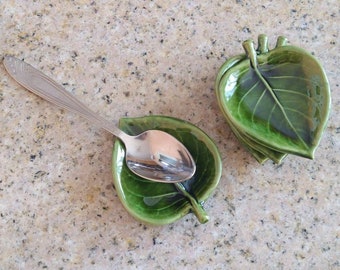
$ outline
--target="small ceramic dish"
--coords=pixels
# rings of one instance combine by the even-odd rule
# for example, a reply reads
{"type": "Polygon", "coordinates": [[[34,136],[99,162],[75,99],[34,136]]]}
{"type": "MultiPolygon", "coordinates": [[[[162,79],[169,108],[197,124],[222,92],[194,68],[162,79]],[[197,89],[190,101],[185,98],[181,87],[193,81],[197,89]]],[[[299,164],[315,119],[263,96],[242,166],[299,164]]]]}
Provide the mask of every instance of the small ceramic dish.
{"type": "Polygon", "coordinates": [[[212,140],[201,130],[195,126],[187,122],[175,118],[162,116],[147,116],[138,118],[124,118],[120,119],[119,126],[120,129],[131,135],[136,135],[148,129],[156,129],[165,131],[172,135],[185,145],[195,160],[197,168],[194,176],[185,182],[173,184],[161,183],[153,182],[139,177],[131,172],[127,167],[125,161],[125,149],[123,144],[118,140],[115,141],[113,151],[112,167],[115,189],[123,205],[129,213],[137,219],[143,222],[156,225],[168,224],[176,221],[191,212],[193,212],[201,223],[208,222],[208,216],[203,208],[203,204],[216,187],[221,177],[222,165],[220,155],[216,146],[212,140]]]}
{"type": "Polygon", "coordinates": [[[328,119],[330,108],[330,91],[328,81],[324,70],[316,58],[304,50],[295,46],[287,45],[286,37],[279,37],[275,49],[268,50],[268,40],[266,35],[260,35],[258,39],[258,49],[254,48],[253,41],[248,40],[243,43],[245,54],[240,54],[229,59],[222,65],[217,76],[215,86],[217,98],[221,109],[235,135],[250,151],[261,164],[268,158],[279,164],[287,154],[293,154],[313,159],[315,151],[319,143],[328,119]]]}

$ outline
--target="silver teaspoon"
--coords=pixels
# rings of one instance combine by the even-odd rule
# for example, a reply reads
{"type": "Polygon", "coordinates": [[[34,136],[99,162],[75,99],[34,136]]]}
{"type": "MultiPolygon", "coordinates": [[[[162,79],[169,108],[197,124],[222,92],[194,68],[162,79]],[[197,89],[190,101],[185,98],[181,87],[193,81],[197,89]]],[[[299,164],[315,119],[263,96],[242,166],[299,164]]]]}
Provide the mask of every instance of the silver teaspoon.
{"type": "Polygon", "coordinates": [[[20,84],[37,95],[60,107],[79,114],[94,124],[108,131],[123,141],[126,149],[126,163],[130,170],[136,174],[146,179],[158,182],[174,183],[187,180],[194,175],[196,168],[195,163],[191,155],[184,145],[168,133],[158,130],[148,130],[136,136],[131,136],[125,133],[108,121],[93,112],[60,85],[44,74],[25,62],[11,56],[5,56],[3,63],[8,73],[20,84]]]}

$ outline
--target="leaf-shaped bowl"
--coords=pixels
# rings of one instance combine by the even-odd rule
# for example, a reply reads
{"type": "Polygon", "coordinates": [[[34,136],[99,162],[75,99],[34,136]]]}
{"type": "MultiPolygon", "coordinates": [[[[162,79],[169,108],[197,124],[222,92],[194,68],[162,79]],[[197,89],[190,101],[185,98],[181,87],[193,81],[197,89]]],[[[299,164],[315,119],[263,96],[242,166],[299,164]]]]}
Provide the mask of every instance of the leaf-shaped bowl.
{"type": "Polygon", "coordinates": [[[276,46],[273,50],[269,50],[266,35],[259,35],[259,47],[255,51],[252,40],[244,41],[243,46],[246,53],[231,58],[222,65],[217,76],[215,88],[219,104],[227,120],[238,139],[247,147],[260,162],[265,161],[268,157],[278,163],[289,153],[313,159],[315,150],[319,143],[328,119],[330,108],[330,91],[328,81],[324,70],[317,59],[303,49],[285,44],[287,40],[283,37],[279,37],[276,46]]]}
{"type": "Polygon", "coordinates": [[[216,146],[212,140],[201,130],[195,126],[187,122],[175,118],[163,116],[146,116],[137,118],[124,118],[120,119],[119,126],[120,129],[131,135],[136,135],[146,130],[153,129],[162,130],[172,135],[184,144],[190,152],[194,159],[197,167],[195,175],[190,179],[182,183],[170,184],[153,182],[139,177],[131,172],[127,167],[125,161],[125,146],[117,139],[114,144],[113,152],[112,167],[115,188],[123,205],[129,213],[137,219],[143,222],[156,225],[168,224],[176,221],[191,212],[195,214],[201,223],[208,222],[208,216],[203,208],[203,204],[216,187],[221,176],[222,166],[220,155],[216,146]]]}

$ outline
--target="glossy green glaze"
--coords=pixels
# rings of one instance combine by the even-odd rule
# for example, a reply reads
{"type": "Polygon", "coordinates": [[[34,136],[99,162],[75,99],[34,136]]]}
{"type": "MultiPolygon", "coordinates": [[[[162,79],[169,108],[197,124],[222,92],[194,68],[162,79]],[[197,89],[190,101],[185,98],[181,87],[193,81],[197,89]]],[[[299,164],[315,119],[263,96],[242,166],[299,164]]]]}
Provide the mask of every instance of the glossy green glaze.
{"type": "Polygon", "coordinates": [[[313,159],[315,150],[319,143],[328,119],[330,108],[330,90],[326,75],[321,65],[311,54],[300,48],[293,46],[288,46],[286,38],[279,36],[276,47],[269,51],[267,36],[260,34],[256,50],[251,39],[242,43],[246,53],[231,58],[222,65],[217,76],[215,85],[217,97],[221,108],[234,133],[256,158],[261,163],[269,158],[279,164],[287,154],[293,154],[313,159]]]}
{"type": "Polygon", "coordinates": [[[216,187],[221,176],[222,166],[220,155],[214,143],[203,131],[191,124],[175,118],[160,116],[148,116],[137,118],[121,118],[119,125],[120,129],[131,135],[136,135],[146,130],[153,129],[163,130],[174,136],[185,145],[190,152],[194,159],[197,167],[195,175],[187,181],[175,184],[159,183],[146,180],[135,175],[128,169],[125,163],[125,149],[123,144],[117,139],[114,144],[112,165],[113,171],[114,185],[118,195],[122,203],[129,213],[136,218],[146,223],[158,225],[171,223],[181,218],[191,212],[193,212],[201,223],[208,222],[208,216],[203,207],[204,202],[216,187]]]}

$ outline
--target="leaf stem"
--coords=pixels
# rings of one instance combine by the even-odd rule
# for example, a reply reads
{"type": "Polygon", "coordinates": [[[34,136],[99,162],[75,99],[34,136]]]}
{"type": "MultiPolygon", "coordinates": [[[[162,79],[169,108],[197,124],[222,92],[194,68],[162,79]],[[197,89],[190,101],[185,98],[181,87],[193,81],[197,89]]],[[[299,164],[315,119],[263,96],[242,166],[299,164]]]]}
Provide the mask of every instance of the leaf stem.
{"type": "Polygon", "coordinates": [[[176,188],[189,200],[192,206],[192,211],[195,215],[199,221],[199,222],[203,224],[207,222],[209,220],[209,216],[208,215],[201,204],[188,192],[182,183],[175,183],[176,188]]]}
{"type": "Polygon", "coordinates": [[[261,54],[267,53],[269,51],[268,46],[268,37],[264,34],[262,34],[258,36],[258,46],[257,51],[261,54]]]}
{"type": "Polygon", "coordinates": [[[257,70],[257,54],[255,48],[254,49],[254,44],[253,40],[247,40],[242,44],[245,51],[247,55],[250,60],[252,68],[255,68],[253,69],[257,70]]]}
{"type": "Polygon", "coordinates": [[[276,47],[279,47],[286,46],[287,42],[287,38],[283,36],[279,36],[277,40],[276,47]]]}

